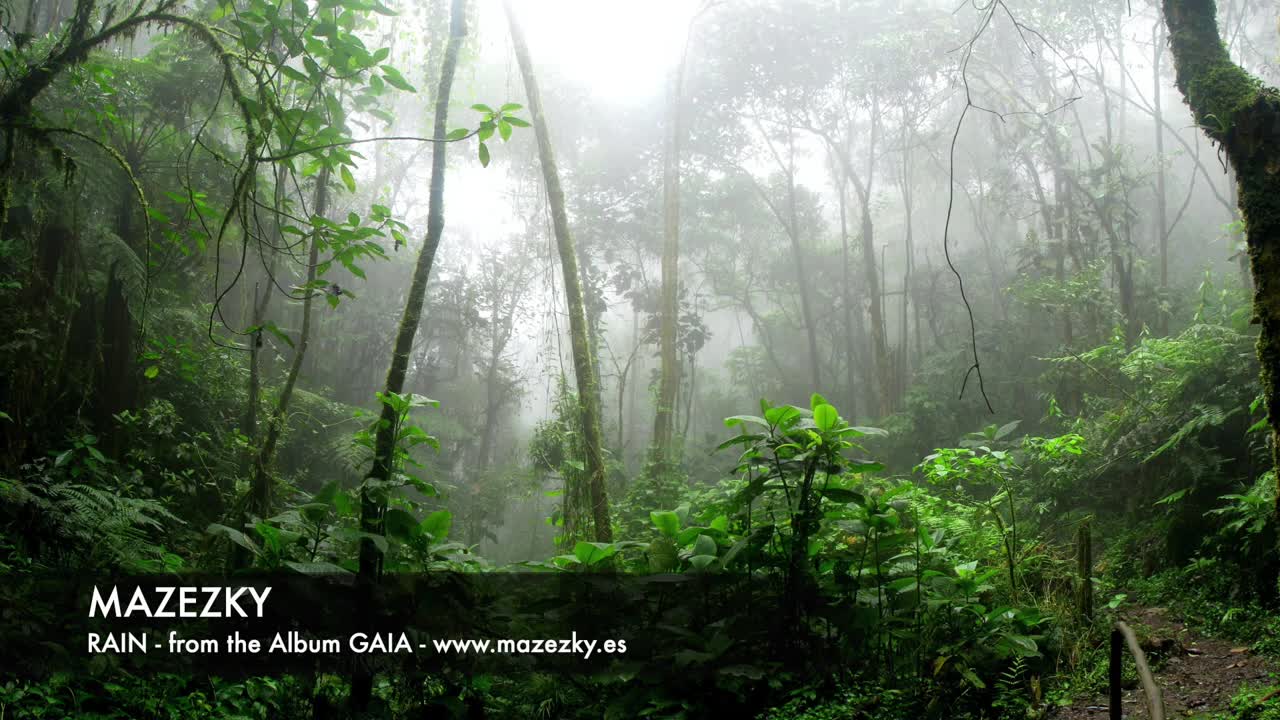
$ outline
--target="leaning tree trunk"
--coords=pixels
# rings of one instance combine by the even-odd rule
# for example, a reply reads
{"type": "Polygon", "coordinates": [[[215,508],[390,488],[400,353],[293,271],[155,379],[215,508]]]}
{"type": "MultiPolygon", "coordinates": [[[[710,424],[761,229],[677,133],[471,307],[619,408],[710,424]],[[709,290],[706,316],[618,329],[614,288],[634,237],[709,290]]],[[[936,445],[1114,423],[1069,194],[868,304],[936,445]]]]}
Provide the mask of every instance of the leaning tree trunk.
{"type": "MultiPolygon", "coordinates": [[[[385,385],[386,393],[402,393],[405,382],[409,358],[420,321],[426,287],[444,228],[443,202],[447,143],[435,142],[432,146],[432,163],[430,184],[427,231],[423,247],[419,254],[397,334],[385,385]]],[[[394,464],[396,412],[390,404],[383,403],[375,441],[375,451],[373,465],[361,494],[361,530],[375,535],[381,532],[382,515],[385,502],[380,493],[369,489],[390,480],[394,464]]],[[[450,35],[443,60],[436,97],[433,138],[443,138],[447,133],[447,118],[452,84],[465,31],[465,0],[452,0],[450,35]]],[[[362,579],[376,578],[381,566],[381,556],[372,540],[366,537],[361,543],[359,572],[362,579]]]]}
{"type": "MultiPolygon", "coordinates": [[[[444,229],[443,208],[447,142],[432,142],[432,156],[427,229],[423,247],[418,256],[399,326],[385,383],[385,393],[401,393],[404,387],[410,356],[421,317],[427,284],[444,229]]],[[[370,584],[376,581],[382,566],[382,557],[371,537],[381,533],[386,500],[382,487],[391,479],[395,456],[397,417],[392,406],[384,401],[375,435],[373,465],[360,492],[361,504],[360,527],[368,536],[361,539],[358,576],[362,583],[370,584]]],[[[447,117],[452,85],[466,28],[466,0],[452,0],[450,32],[442,62],[435,101],[433,139],[447,136],[447,117]]],[[[349,705],[357,714],[366,710],[371,696],[372,676],[364,669],[353,674],[349,705]]]]}
{"type": "MultiPolygon", "coordinates": [[[[268,421],[265,438],[254,459],[247,512],[250,516],[266,517],[270,515],[272,501],[272,479],[269,472],[279,440],[285,426],[289,404],[306,355],[311,333],[311,309],[315,291],[312,287],[316,279],[319,247],[318,229],[310,242],[306,275],[305,294],[303,300],[301,326],[292,361],[275,407],[268,421]]],[[[327,212],[330,171],[327,167],[318,174],[314,205],[315,216],[323,218],[327,212]]],[[[233,564],[240,567],[246,559],[237,546],[233,564]]],[[[258,330],[250,341],[255,345],[261,336],[258,330]]]]}
{"type": "Polygon", "coordinates": [[[1221,145],[1236,173],[1239,205],[1244,223],[1254,289],[1254,321],[1262,327],[1257,346],[1261,367],[1261,377],[1272,436],[1273,465],[1280,466],[1280,90],[1266,86],[1232,61],[1219,33],[1214,0],[1163,0],[1163,12],[1169,31],[1177,84],[1196,120],[1210,138],[1221,145]]]}
{"type": "MultiPolygon", "coordinates": [[[[553,220],[553,227],[561,262],[570,326],[572,352],[581,411],[588,485],[595,539],[599,542],[612,542],[612,535],[605,479],[600,412],[599,389],[588,336],[587,321],[579,277],[576,251],[568,223],[564,193],[560,180],[538,87],[523,34],[509,0],[505,0],[504,5],[509,23],[514,49],[523,79],[553,220]]],[[[575,497],[574,493],[565,492],[566,498],[575,497]]]]}

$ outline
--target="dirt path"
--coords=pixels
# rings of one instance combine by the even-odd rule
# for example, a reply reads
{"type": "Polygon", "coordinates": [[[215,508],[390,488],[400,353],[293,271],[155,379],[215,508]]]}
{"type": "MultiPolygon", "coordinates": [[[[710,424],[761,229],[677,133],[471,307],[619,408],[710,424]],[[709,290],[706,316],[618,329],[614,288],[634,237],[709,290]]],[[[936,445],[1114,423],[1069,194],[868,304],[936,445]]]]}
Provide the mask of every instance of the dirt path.
{"type": "MultiPolygon", "coordinates": [[[[1194,632],[1162,608],[1135,608],[1121,613],[1121,618],[1133,627],[1143,646],[1162,692],[1167,718],[1208,718],[1214,713],[1227,710],[1231,699],[1243,684],[1264,685],[1272,676],[1273,666],[1244,647],[1194,632]]],[[[1108,716],[1108,700],[1104,695],[1089,699],[1081,699],[1072,706],[1059,710],[1051,716],[1059,720],[1105,720],[1108,716]]],[[[1136,684],[1125,689],[1123,695],[1124,718],[1149,718],[1144,694],[1136,684]]]]}

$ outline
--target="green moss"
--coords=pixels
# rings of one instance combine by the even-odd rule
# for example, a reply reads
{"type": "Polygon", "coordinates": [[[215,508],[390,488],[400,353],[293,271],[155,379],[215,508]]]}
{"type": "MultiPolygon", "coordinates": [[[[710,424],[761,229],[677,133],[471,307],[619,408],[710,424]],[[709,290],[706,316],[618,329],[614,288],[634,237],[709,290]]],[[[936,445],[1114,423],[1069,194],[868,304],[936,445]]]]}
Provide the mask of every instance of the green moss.
{"type": "Polygon", "coordinates": [[[1203,71],[1187,82],[1186,94],[1190,105],[1196,109],[1197,122],[1216,139],[1223,140],[1230,137],[1239,113],[1252,105],[1261,87],[1259,82],[1229,60],[1206,63],[1203,71]]]}
{"type": "Polygon", "coordinates": [[[1219,34],[1216,19],[1216,5],[1210,0],[1164,0],[1164,15],[1170,30],[1170,40],[1174,55],[1177,83],[1198,122],[1214,140],[1228,142],[1238,113],[1252,105],[1261,87],[1260,82],[1233,62],[1219,34]]]}

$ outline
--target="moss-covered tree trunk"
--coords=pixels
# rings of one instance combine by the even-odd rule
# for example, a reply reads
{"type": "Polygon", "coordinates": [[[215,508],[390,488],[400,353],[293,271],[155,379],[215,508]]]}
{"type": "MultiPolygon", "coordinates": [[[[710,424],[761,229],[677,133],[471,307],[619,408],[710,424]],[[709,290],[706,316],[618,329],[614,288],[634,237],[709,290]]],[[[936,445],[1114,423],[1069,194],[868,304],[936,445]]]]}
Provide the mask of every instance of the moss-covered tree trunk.
{"type": "MultiPolygon", "coordinates": [[[[443,206],[447,143],[433,143],[427,229],[423,247],[419,254],[400,322],[385,384],[385,392],[401,394],[404,387],[410,355],[421,317],[427,284],[444,229],[443,206]]],[[[375,438],[375,453],[372,468],[361,492],[361,529],[366,533],[380,534],[384,499],[376,487],[390,479],[394,462],[396,414],[391,405],[384,402],[375,438]]],[[[465,17],[465,0],[452,0],[450,34],[441,68],[435,106],[433,137],[442,138],[447,135],[447,118],[452,86],[460,49],[466,32],[465,17]]],[[[372,540],[366,538],[361,545],[359,573],[364,580],[374,578],[380,570],[382,558],[372,540]]]]}
{"type": "Polygon", "coordinates": [[[1254,290],[1254,321],[1262,327],[1257,346],[1261,367],[1261,377],[1272,434],[1273,464],[1280,466],[1280,354],[1280,92],[1268,86],[1232,62],[1219,33],[1214,0],[1163,0],[1163,12],[1169,32],[1177,85],[1196,120],[1209,137],[1222,146],[1237,176],[1239,205],[1244,222],[1254,290]]]}
{"type": "MultiPolygon", "coordinates": [[[[552,215],[554,232],[560,258],[569,317],[572,352],[581,412],[588,487],[595,541],[612,542],[603,454],[599,387],[592,355],[575,246],[569,227],[563,189],[561,184],[538,87],[523,34],[511,5],[508,0],[504,4],[509,23],[514,49],[523,79],[532,122],[537,140],[540,160],[552,215]]],[[[576,493],[566,492],[564,497],[571,498],[576,493]]]]}
{"type": "MultiPolygon", "coordinates": [[[[402,393],[417,330],[420,324],[426,288],[444,229],[444,188],[447,142],[433,142],[427,228],[423,247],[419,253],[398,330],[384,387],[387,393],[402,393]]],[[[372,535],[382,534],[386,497],[382,488],[391,478],[394,465],[398,418],[392,406],[383,402],[375,436],[373,465],[360,492],[361,503],[360,520],[361,531],[372,535]]],[[[448,113],[452,85],[466,31],[466,0],[452,0],[450,32],[440,70],[434,108],[433,138],[444,138],[448,132],[448,113]]],[[[374,583],[381,572],[383,558],[372,539],[366,536],[361,542],[358,575],[362,583],[374,583]]],[[[353,675],[349,706],[357,714],[366,711],[371,696],[372,676],[362,669],[353,675]]]]}

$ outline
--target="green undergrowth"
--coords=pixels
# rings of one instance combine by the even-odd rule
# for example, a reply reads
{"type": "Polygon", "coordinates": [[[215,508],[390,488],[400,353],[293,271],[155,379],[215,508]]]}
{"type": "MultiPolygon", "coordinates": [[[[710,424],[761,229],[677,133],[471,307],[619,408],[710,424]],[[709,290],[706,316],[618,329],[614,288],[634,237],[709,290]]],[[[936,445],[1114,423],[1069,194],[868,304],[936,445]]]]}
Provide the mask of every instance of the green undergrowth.
{"type": "Polygon", "coordinates": [[[1215,713],[1205,720],[1280,720],[1280,695],[1273,694],[1277,686],[1261,684],[1250,684],[1241,687],[1232,698],[1228,711],[1215,713]]]}
{"type": "Polygon", "coordinates": [[[888,688],[876,682],[862,680],[843,683],[832,690],[813,687],[804,687],[794,691],[789,701],[759,716],[757,720],[842,720],[846,718],[874,718],[886,720],[908,720],[929,715],[930,698],[938,698],[938,688],[934,687],[930,694],[930,683],[920,683],[912,687],[888,688]]]}
{"type": "Polygon", "coordinates": [[[1199,559],[1183,567],[1166,570],[1144,579],[1135,579],[1129,583],[1137,602],[1144,605],[1165,607],[1188,626],[1201,633],[1247,644],[1254,653],[1280,660],[1280,616],[1273,607],[1268,607],[1256,597],[1244,597],[1232,594],[1229,581],[1219,561],[1212,559],[1199,559]]]}

